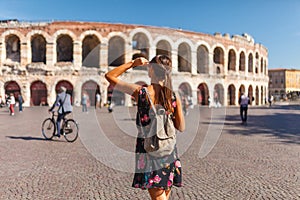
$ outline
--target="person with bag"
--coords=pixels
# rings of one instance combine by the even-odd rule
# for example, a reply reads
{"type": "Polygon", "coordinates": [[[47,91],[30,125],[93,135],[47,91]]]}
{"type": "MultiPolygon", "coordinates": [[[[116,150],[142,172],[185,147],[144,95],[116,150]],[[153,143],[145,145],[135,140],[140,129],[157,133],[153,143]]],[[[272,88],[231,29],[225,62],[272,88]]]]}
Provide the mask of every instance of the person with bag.
{"type": "Polygon", "coordinates": [[[241,97],[239,98],[240,110],[240,115],[242,122],[243,125],[247,125],[247,117],[248,105],[250,102],[250,98],[243,93],[241,93],[241,97]]]}
{"type": "Polygon", "coordinates": [[[180,187],[182,183],[181,163],[177,154],[175,129],[181,131],[185,131],[185,122],[180,97],[173,92],[171,78],[172,65],[169,57],[165,55],[156,55],[150,62],[146,59],[142,57],[136,59],[130,62],[124,64],[108,72],[105,76],[108,81],[118,90],[133,96],[137,104],[137,117],[136,122],[138,131],[138,135],[136,145],[136,160],[135,171],[132,186],[136,188],[147,189],[152,199],[169,199],[171,192],[171,187],[176,186],[180,187]],[[118,77],[128,70],[138,66],[148,68],[148,74],[151,80],[151,85],[144,87],[136,84],[123,81],[118,77]]]}
{"type": "Polygon", "coordinates": [[[52,112],[57,105],[59,105],[58,111],[58,115],[56,120],[57,134],[57,135],[55,136],[60,137],[61,132],[60,127],[61,120],[68,114],[72,112],[73,108],[71,102],[71,95],[66,92],[67,90],[65,87],[61,86],[59,90],[59,94],[57,96],[55,101],[52,106],[52,107],[47,111],[52,112]]]}

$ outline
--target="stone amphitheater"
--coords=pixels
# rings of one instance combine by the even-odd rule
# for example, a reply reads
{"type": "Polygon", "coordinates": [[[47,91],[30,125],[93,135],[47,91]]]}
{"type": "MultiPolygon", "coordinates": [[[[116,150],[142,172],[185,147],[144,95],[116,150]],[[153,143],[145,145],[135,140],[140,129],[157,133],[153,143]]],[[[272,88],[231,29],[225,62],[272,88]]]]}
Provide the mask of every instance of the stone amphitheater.
{"type": "MultiPolygon", "coordinates": [[[[11,93],[17,94],[21,93],[25,101],[25,106],[51,105],[55,100],[56,92],[60,86],[65,86],[72,95],[73,104],[79,106],[83,92],[89,93],[90,105],[95,105],[95,92],[100,92],[104,103],[106,102],[108,92],[110,87],[104,77],[105,72],[113,68],[140,56],[150,59],[158,54],[167,54],[172,59],[173,69],[173,89],[189,99],[195,104],[207,106],[210,98],[224,106],[237,105],[241,92],[246,92],[250,97],[254,97],[253,105],[263,105],[268,91],[268,49],[262,45],[254,42],[253,37],[248,34],[234,35],[216,33],[212,34],[201,33],[172,28],[93,22],[56,21],[52,22],[21,22],[17,20],[0,21],[0,95],[11,93]]],[[[128,71],[122,78],[141,85],[149,83],[147,71],[142,68],[136,68],[128,71]]],[[[129,106],[133,105],[131,97],[115,90],[113,94],[113,100],[116,105],[124,105],[129,106]]]]}

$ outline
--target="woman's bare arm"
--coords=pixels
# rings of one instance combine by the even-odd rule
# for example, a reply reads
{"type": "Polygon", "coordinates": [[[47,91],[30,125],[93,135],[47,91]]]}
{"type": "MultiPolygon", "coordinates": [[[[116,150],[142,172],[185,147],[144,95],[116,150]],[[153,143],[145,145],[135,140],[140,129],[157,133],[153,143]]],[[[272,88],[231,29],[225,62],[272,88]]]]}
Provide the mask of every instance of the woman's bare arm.
{"type": "Polygon", "coordinates": [[[143,58],[138,58],[130,62],[124,64],[112,70],[105,74],[105,78],[113,85],[115,89],[121,91],[130,95],[134,95],[135,99],[137,97],[137,93],[138,89],[142,86],[133,83],[129,83],[119,79],[119,76],[123,74],[126,71],[131,68],[133,68],[137,66],[144,66],[148,64],[149,63],[147,59],[143,58]]]}

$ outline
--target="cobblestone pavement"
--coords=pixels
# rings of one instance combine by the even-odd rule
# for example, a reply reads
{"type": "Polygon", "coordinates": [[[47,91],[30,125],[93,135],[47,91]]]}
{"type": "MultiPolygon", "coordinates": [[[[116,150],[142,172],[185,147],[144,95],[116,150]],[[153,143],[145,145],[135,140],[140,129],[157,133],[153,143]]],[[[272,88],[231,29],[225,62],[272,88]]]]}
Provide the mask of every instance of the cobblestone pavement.
{"type": "MultiPolygon", "coordinates": [[[[247,127],[240,124],[239,107],[232,107],[225,109],[201,107],[192,109],[186,118],[187,122],[187,130],[179,135],[182,145],[177,148],[183,149],[181,158],[183,170],[183,178],[184,186],[180,188],[173,187],[171,199],[300,199],[300,129],[298,128],[300,119],[300,105],[276,105],[272,107],[250,107],[247,127]],[[199,156],[200,150],[209,134],[215,134],[214,127],[221,127],[221,136],[215,135],[211,142],[212,149],[207,156],[199,156]],[[220,114],[214,119],[213,113],[226,112],[225,121],[220,114]],[[216,145],[212,146],[216,140],[216,145]]],[[[84,138],[93,132],[97,127],[93,125],[89,127],[84,127],[80,124],[81,131],[89,129],[91,131],[80,132],[80,138],[73,143],[68,143],[62,138],[56,138],[52,141],[45,141],[41,134],[41,124],[44,118],[48,117],[47,107],[35,107],[33,108],[25,108],[23,113],[18,113],[14,116],[9,116],[6,109],[0,109],[0,199],[35,199],[63,200],[71,199],[150,199],[147,191],[131,188],[132,173],[114,169],[105,163],[100,161],[92,152],[92,147],[86,145],[84,138]]],[[[79,120],[88,119],[88,116],[95,115],[108,140],[118,147],[130,152],[134,151],[135,140],[133,136],[137,133],[134,128],[135,108],[127,109],[123,107],[115,107],[114,113],[108,113],[106,109],[102,109],[95,112],[91,109],[87,114],[80,113],[80,108],[76,109],[73,117],[79,120]],[[132,132],[129,134],[124,134],[123,126],[127,127],[126,132],[132,132]]],[[[104,152],[115,157],[114,152],[104,152]]]]}

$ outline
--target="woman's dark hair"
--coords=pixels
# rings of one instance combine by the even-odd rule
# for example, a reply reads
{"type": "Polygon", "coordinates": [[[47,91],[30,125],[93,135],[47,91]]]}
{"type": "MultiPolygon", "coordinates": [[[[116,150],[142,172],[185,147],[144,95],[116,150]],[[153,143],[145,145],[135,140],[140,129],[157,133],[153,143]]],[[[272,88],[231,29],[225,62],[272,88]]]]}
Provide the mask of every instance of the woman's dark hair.
{"type": "Polygon", "coordinates": [[[161,90],[160,89],[159,99],[159,103],[162,103],[165,109],[171,111],[173,111],[172,102],[172,96],[173,92],[172,85],[171,74],[172,68],[172,64],[171,60],[168,56],[164,55],[157,55],[150,61],[150,65],[153,69],[154,73],[156,77],[159,81],[163,81],[164,83],[161,90]]]}

